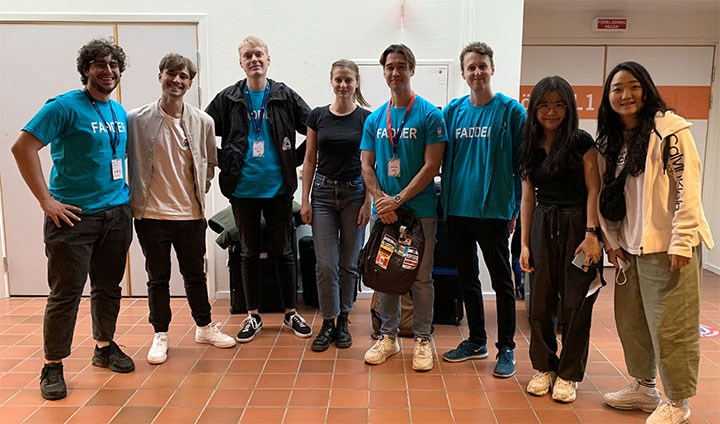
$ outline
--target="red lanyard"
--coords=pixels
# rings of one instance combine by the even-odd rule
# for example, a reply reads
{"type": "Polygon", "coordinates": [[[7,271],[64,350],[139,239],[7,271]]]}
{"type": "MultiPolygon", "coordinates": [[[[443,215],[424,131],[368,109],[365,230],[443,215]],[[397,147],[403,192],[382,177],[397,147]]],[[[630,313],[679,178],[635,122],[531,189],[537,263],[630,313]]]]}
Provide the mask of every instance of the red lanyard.
{"type": "Polygon", "coordinates": [[[394,157],[403,130],[407,119],[412,109],[414,102],[416,98],[416,94],[413,93],[405,112],[400,125],[397,131],[397,137],[393,137],[392,127],[391,120],[391,109],[392,99],[388,102],[387,115],[387,123],[388,137],[392,145],[393,149],[393,155],[394,157]]]}

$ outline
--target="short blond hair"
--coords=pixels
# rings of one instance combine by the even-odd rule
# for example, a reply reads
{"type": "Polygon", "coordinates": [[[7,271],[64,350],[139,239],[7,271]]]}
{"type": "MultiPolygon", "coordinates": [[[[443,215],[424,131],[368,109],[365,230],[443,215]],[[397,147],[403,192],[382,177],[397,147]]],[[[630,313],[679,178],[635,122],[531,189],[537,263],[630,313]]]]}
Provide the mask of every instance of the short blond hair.
{"type": "Polygon", "coordinates": [[[256,36],[252,35],[245,37],[238,47],[238,53],[240,54],[241,50],[245,45],[249,45],[255,47],[259,47],[264,50],[266,54],[269,54],[269,50],[267,44],[263,40],[256,36]]]}

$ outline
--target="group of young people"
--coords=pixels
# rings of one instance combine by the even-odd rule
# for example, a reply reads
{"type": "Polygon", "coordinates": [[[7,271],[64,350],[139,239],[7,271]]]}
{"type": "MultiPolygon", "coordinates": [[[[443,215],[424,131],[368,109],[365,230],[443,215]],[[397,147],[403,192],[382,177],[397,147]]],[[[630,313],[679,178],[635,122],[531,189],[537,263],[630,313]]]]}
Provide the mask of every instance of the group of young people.
{"type": "MultiPolygon", "coordinates": [[[[426,241],[416,282],[412,285],[414,350],[411,367],[420,372],[434,368],[431,341],[433,306],[432,264],[437,218],[433,176],[442,175],[442,207],[461,284],[469,331],[468,338],[442,356],[448,363],[488,357],[488,349],[476,250],[480,246],[496,294],[498,329],[496,377],[509,377],[515,374],[515,307],[507,240],[519,215],[522,223],[520,267],[530,274],[530,359],[536,372],[527,385],[528,393],[566,403],[576,400],[578,383],[583,379],[588,358],[592,310],[604,281],[602,273],[603,248],[616,271],[615,315],[631,381],[625,388],[604,395],[605,402],[613,408],[651,412],[647,423],[683,423],[690,417],[688,399],[696,393],[699,358],[699,294],[701,277],[700,244],[714,246],[701,203],[701,163],[687,122],[665,104],[646,68],[636,62],[619,63],[607,76],[599,110],[597,140],[579,127],[575,95],[569,83],[558,75],[541,79],[532,90],[526,114],[518,102],[492,90],[493,50],[484,43],[469,43],[460,54],[461,72],[471,94],[451,101],[441,112],[412,91],[411,84],[416,58],[406,45],[390,45],[379,59],[391,98],[368,116],[344,119],[342,140],[330,124],[320,125],[310,118],[303,184],[303,218],[320,238],[317,274],[323,325],[311,348],[323,352],[334,339],[338,347],[349,347],[334,324],[335,317],[346,325],[358,276],[356,260],[367,218],[389,224],[396,222],[398,208],[410,210],[422,223],[426,241]],[[602,190],[619,184],[620,201],[605,200],[602,190]],[[341,163],[354,171],[343,178],[330,165],[341,163]],[[664,402],[654,382],[659,370],[666,396],[664,402]],[[561,349],[557,339],[558,322],[562,323],[561,349]],[[600,208],[600,197],[611,206],[600,208]]],[[[336,97],[334,104],[313,110],[313,115],[329,116],[333,124],[365,106],[356,65],[340,60],[331,66],[331,81],[336,97]]],[[[400,297],[380,293],[381,337],[365,354],[366,363],[377,366],[399,351],[400,297]]]]}
{"type": "MultiPolygon", "coordinates": [[[[533,88],[527,111],[515,100],[493,90],[494,52],[486,43],[469,43],[460,54],[461,73],[471,93],[450,102],[442,111],[413,91],[411,83],[416,64],[413,52],[403,44],[388,45],[379,58],[391,98],[371,113],[361,92],[359,68],[349,59],[332,63],[329,80],[336,98],[331,104],[311,110],[294,89],[266,77],[271,60],[266,43],[251,35],[239,45],[240,65],[247,77],[217,94],[204,112],[182,101],[197,71],[191,60],[171,53],[160,62],[161,99],[128,113],[110,98],[127,63],[123,49],[105,40],[94,40],[81,48],[76,65],[84,87],[52,98],[22,130],[12,150],[22,175],[46,214],[45,237],[50,291],[44,325],[45,364],[39,385],[46,400],[66,397],[61,360],[69,355],[84,280],[90,275],[93,336],[97,343],[93,364],[119,372],[132,372],[135,363],[113,342],[132,218],[146,261],[150,315],[155,334],[146,360],[155,365],[166,361],[168,352],[170,249],[176,251],[196,329],[195,341],[225,348],[252,341],[263,327],[259,312],[261,220],[266,223],[270,252],[278,267],[285,309],[284,325],[300,337],[312,337],[312,330],[296,310],[295,266],[291,246],[291,202],[298,185],[295,168],[303,162],[301,218],[312,226],[317,260],[317,281],[322,325],[310,348],[315,351],[352,346],[349,318],[359,277],[357,259],[368,222],[395,223],[399,208],[411,212],[421,221],[425,242],[412,290],[414,347],[412,368],[424,372],[434,368],[432,340],[433,296],[432,268],[438,216],[434,177],[442,175],[441,204],[461,284],[469,331],[468,338],[441,356],[450,363],[489,356],[477,253],[479,245],[496,295],[498,322],[494,375],[503,379],[515,374],[515,297],[507,242],[519,215],[522,225],[520,265],[530,276],[531,363],[537,372],[527,384],[528,393],[572,403],[587,363],[592,310],[602,284],[602,247],[617,270],[614,310],[632,382],[624,389],[604,395],[608,406],[652,412],[648,423],[684,422],[690,414],[686,399],[696,394],[699,354],[700,243],[712,248],[712,238],[700,204],[701,165],[688,124],[665,104],[646,69],[634,62],[620,63],[608,74],[598,115],[598,139],[579,129],[575,98],[569,83],[559,76],[545,77],[533,88]],[[221,192],[230,200],[239,235],[242,273],[248,315],[234,340],[212,324],[204,268],[206,222],[204,200],[217,165],[221,192]],[[609,214],[600,205],[601,191],[619,183],[625,214],[609,214]],[[37,151],[49,144],[53,161],[49,187],[45,183],[37,151]],[[662,402],[654,380],[659,369],[668,400],[662,402]],[[296,147],[296,133],[307,135],[304,158],[296,147]],[[557,339],[557,321],[562,322],[561,351],[557,339]],[[128,187],[123,160],[128,155],[128,187]]],[[[400,296],[380,294],[380,338],[365,354],[365,362],[377,366],[399,351],[400,296]]]]}

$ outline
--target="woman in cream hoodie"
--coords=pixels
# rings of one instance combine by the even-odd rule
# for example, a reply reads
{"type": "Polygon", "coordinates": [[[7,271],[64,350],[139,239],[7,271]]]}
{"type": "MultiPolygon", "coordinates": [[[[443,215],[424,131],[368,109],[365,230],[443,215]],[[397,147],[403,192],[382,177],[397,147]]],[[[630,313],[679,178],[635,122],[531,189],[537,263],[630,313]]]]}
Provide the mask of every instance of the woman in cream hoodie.
{"type": "Polygon", "coordinates": [[[696,393],[700,352],[699,331],[699,303],[701,272],[701,241],[709,248],[713,248],[713,240],[701,204],[701,164],[688,122],[667,108],[646,68],[636,62],[625,62],[616,66],[607,77],[598,114],[598,128],[599,168],[604,186],[611,183],[625,167],[627,175],[624,187],[626,215],[615,222],[607,219],[601,206],[600,221],[610,262],[618,269],[615,292],[615,317],[628,371],[634,379],[626,388],[604,395],[606,404],[619,409],[638,409],[653,413],[646,423],[684,423],[690,415],[687,399],[696,393]],[[659,391],[655,387],[655,376],[659,372],[668,401],[662,401],[659,391]]]}

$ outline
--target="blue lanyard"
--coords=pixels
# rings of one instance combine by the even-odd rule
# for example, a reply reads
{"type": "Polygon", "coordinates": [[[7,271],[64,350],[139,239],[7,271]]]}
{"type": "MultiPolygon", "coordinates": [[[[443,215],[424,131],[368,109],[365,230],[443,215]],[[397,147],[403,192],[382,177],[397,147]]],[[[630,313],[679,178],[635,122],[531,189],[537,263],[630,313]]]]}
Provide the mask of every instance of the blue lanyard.
{"type": "Polygon", "coordinates": [[[109,106],[111,113],[113,119],[112,128],[109,128],[108,124],[100,110],[95,99],[91,96],[87,89],[84,90],[86,96],[94,108],[101,120],[102,125],[105,127],[110,139],[110,143],[112,150],[113,155],[113,159],[116,159],[117,157],[116,151],[120,141],[120,137],[117,126],[117,119],[114,110],[112,106],[112,102],[109,102],[109,106]]]}
{"type": "Polygon", "coordinates": [[[269,96],[270,84],[268,80],[265,88],[262,102],[258,116],[255,116],[254,111],[255,111],[252,105],[252,100],[250,96],[250,92],[246,84],[244,88],[245,96],[250,120],[253,127],[255,131],[256,138],[259,138],[261,131],[262,127],[262,123],[265,113],[269,96]]]}

